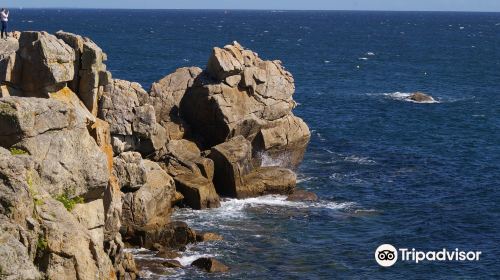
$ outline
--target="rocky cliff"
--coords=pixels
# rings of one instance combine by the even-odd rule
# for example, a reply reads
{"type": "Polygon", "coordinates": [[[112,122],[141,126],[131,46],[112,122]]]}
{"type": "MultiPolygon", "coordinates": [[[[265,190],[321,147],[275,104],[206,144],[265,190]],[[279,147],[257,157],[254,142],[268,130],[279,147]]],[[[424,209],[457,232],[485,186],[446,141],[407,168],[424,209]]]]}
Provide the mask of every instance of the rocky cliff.
{"type": "Polygon", "coordinates": [[[290,194],[295,190],[296,177],[292,169],[300,163],[310,138],[308,126],[291,112],[295,105],[292,97],[295,89],[292,75],[283,68],[281,61],[265,61],[236,42],[223,48],[214,48],[205,69],[195,67],[182,68],[154,83],[148,92],[137,83],[114,79],[106,69],[107,55],[90,39],[62,31],[53,35],[43,32],[22,32],[19,37],[0,41],[0,279],[136,279],[138,271],[132,256],[123,250],[128,246],[140,246],[164,252],[178,249],[197,240],[197,234],[184,223],[170,219],[175,206],[199,209],[220,207],[220,196],[241,198],[270,194],[290,194]],[[281,166],[262,166],[262,156],[274,159],[281,166]]]}

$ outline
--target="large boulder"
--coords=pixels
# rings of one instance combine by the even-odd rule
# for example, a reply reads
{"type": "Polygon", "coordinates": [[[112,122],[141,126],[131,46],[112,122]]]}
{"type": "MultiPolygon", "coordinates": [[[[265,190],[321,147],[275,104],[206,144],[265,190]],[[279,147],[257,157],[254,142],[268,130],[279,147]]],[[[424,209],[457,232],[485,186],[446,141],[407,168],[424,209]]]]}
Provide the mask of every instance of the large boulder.
{"type": "Polygon", "coordinates": [[[48,93],[55,91],[65,86],[67,82],[72,81],[75,75],[75,70],[73,65],[75,60],[75,50],[61,40],[54,36],[45,32],[23,32],[19,40],[19,54],[22,71],[21,76],[16,86],[22,89],[25,96],[48,97],[48,93]]]}
{"type": "MultiPolygon", "coordinates": [[[[7,83],[11,85],[19,83],[21,76],[21,63],[16,63],[16,60],[20,60],[19,59],[17,52],[19,48],[19,42],[15,39],[10,37],[6,40],[0,40],[0,80],[2,84],[7,83]]],[[[1,96],[11,95],[8,87],[5,87],[2,91],[1,96]]]]}
{"type": "Polygon", "coordinates": [[[201,153],[196,144],[187,140],[171,140],[167,146],[166,153],[162,159],[163,168],[173,177],[176,183],[176,188],[184,197],[184,203],[195,209],[215,208],[220,206],[220,200],[213,183],[214,169],[214,164],[212,160],[201,156],[201,153]]]}
{"type": "Polygon", "coordinates": [[[173,73],[154,83],[153,83],[150,91],[148,103],[154,106],[157,121],[166,129],[169,139],[174,140],[178,140],[183,138],[189,134],[189,128],[187,124],[182,118],[180,112],[180,107],[181,101],[185,94],[188,88],[192,87],[195,79],[201,74],[202,70],[197,67],[191,67],[189,68],[182,68],[178,69],[173,73]]]}
{"type": "Polygon", "coordinates": [[[111,82],[111,73],[106,70],[106,66],[104,63],[107,59],[107,55],[103,52],[101,48],[88,38],[78,35],[62,31],[58,31],[55,36],[63,41],[74,49],[76,58],[74,63],[75,75],[74,79],[69,84],[70,88],[77,93],[80,98],[91,113],[96,116],[99,96],[103,94],[104,88],[106,86],[111,82]]]}
{"type": "Polygon", "coordinates": [[[202,142],[207,148],[224,142],[238,135],[243,136],[253,144],[256,152],[270,152],[275,156],[281,153],[289,153],[290,160],[287,165],[296,166],[301,160],[310,137],[310,133],[305,124],[291,113],[296,104],[292,98],[295,89],[293,77],[289,72],[285,70],[280,61],[263,61],[253,52],[245,49],[236,42],[223,48],[215,48],[208,62],[207,70],[198,76],[192,86],[181,101],[181,114],[190,125],[202,138],[202,142]],[[273,139],[261,139],[267,130],[273,130],[273,139]],[[287,131],[290,127],[298,124],[301,129],[294,129],[294,135],[287,131]],[[273,141],[273,145],[262,145],[263,141],[268,142],[273,141]],[[276,138],[285,139],[276,143],[276,138]],[[258,135],[262,136],[254,142],[258,135]]]}
{"type": "Polygon", "coordinates": [[[0,98],[0,146],[9,148],[13,146],[31,155],[37,164],[37,170],[45,184],[46,190],[52,195],[82,196],[86,199],[91,200],[101,197],[109,181],[108,163],[105,155],[90,135],[84,122],[78,117],[74,107],[58,100],[15,97],[0,98]]]}
{"type": "Polygon", "coordinates": [[[100,102],[99,112],[98,116],[112,126],[110,128],[113,139],[113,146],[116,154],[128,151],[138,151],[145,155],[149,155],[164,148],[167,141],[167,133],[164,127],[157,123],[154,107],[144,102],[147,98],[148,93],[144,91],[138,83],[133,83],[122,80],[113,80],[105,89],[100,102]]]}
{"type": "Polygon", "coordinates": [[[188,244],[196,242],[196,232],[188,226],[185,222],[177,221],[173,221],[161,227],[153,226],[147,226],[137,229],[134,235],[127,239],[130,244],[150,249],[155,249],[159,246],[171,249],[182,249],[188,244]]]}
{"type": "Polygon", "coordinates": [[[252,152],[252,147],[250,142],[240,135],[226,142],[213,147],[210,154],[210,158],[214,160],[215,166],[215,173],[214,180],[217,192],[224,196],[243,198],[259,196],[269,194],[288,194],[292,192],[296,184],[296,176],[294,172],[288,169],[280,167],[254,167],[251,160],[252,152]]]}
{"type": "Polygon", "coordinates": [[[224,196],[234,197],[238,197],[245,184],[244,177],[250,173],[253,169],[251,157],[252,153],[251,143],[242,136],[238,136],[226,142],[218,145],[211,149],[210,158],[215,162],[215,170],[214,181],[218,193],[224,196]]]}
{"type": "MultiPolygon", "coordinates": [[[[170,221],[170,216],[173,210],[172,206],[175,199],[175,184],[173,180],[158,164],[148,160],[141,160],[134,163],[129,162],[129,169],[134,170],[142,169],[139,174],[144,174],[145,181],[136,189],[138,181],[134,176],[121,179],[122,190],[128,191],[123,195],[122,218],[122,227],[125,233],[133,234],[136,229],[147,226],[156,226],[160,227],[166,224],[170,221]],[[132,178],[133,182],[127,179],[132,178]],[[132,167],[135,163],[137,165],[132,167]]],[[[134,158],[133,156],[129,156],[132,152],[121,154],[121,158],[134,158]]],[[[120,165],[116,164],[117,168],[120,165]]]]}

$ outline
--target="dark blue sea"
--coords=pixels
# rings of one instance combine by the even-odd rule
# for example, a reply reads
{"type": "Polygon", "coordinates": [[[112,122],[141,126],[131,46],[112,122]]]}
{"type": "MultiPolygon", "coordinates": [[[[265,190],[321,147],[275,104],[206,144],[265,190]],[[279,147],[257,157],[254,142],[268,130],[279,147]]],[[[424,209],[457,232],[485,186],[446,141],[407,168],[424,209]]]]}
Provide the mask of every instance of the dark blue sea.
{"type": "MultiPolygon", "coordinates": [[[[165,271],[164,279],[500,279],[500,13],[372,12],[209,11],[54,10],[12,10],[10,26],[18,30],[64,30],[89,36],[109,54],[108,67],[116,78],[138,81],[148,90],[151,83],[183,66],[205,66],[213,46],[222,46],[235,40],[258,53],[265,59],[280,59],[295,78],[297,91],[294,98],[300,104],[295,112],[307,122],[312,131],[312,140],[299,172],[300,188],[316,192],[321,199],[315,203],[286,202],[283,197],[273,196],[243,200],[226,200],[220,209],[203,211],[179,210],[174,218],[185,220],[196,229],[218,232],[226,238],[223,242],[189,246],[181,262],[187,264],[200,255],[214,256],[231,267],[231,273],[210,275],[193,269],[165,271]],[[481,260],[472,262],[397,262],[393,267],[383,268],[374,261],[375,248],[387,242],[398,248],[413,248],[424,251],[448,249],[482,251],[481,260]],[[422,91],[432,95],[439,102],[426,104],[408,102],[403,99],[413,91],[422,91]]],[[[149,252],[138,252],[138,258],[150,258],[149,252]]],[[[161,277],[154,273],[148,273],[154,279],[161,277]]]]}

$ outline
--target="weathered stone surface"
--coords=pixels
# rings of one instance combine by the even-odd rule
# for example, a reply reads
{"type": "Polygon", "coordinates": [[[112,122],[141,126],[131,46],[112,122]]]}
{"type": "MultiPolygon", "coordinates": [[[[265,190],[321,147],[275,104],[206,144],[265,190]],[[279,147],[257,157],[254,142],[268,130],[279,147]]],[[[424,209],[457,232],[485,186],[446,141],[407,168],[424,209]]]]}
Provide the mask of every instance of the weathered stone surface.
{"type": "Polygon", "coordinates": [[[111,80],[111,74],[106,70],[106,66],[104,63],[107,59],[107,55],[103,52],[101,48],[88,38],[62,31],[58,31],[55,35],[75,50],[75,56],[76,58],[74,63],[75,75],[74,79],[69,84],[70,88],[77,93],[80,98],[91,113],[95,116],[97,115],[98,108],[97,108],[99,96],[102,92],[103,87],[109,84],[111,80]]]}
{"type": "Polygon", "coordinates": [[[184,174],[175,177],[175,181],[177,190],[183,194],[184,198],[183,202],[191,207],[191,208],[196,209],[215,208],[220,207],[220,200],[218,195],[215,190],[213,182],[202,176],[193,176],[190,174],[184,174]]]}
{"type": "Polygon", "coordinates": [[[47,93],[55,91],[63,87],[66,82],[72,81],[75,75],[74,63],[75,59],[75,51],[68,45],[53,35],[43,32],[22,32],[19,42],[19,49],[20,63],[22,63],[22,73],[18,85],[23,91],[26,96],[48,97],[47,93]]]}
{"type": "Polygon", "coordinates": [[[253,168],[251,160],[252,152],[251,143],[242,136],[238,136],[226,142],[218,145],[212,148],[210,155],[210,158],[215,162],[215,171],[214,182],[218,193],[224,196],[239,197],[239,193],[245,184],[244,177],[251,172],[253,168]]]}
{"type": "Polygon", "coordinates": [[[38,178],[35,170],[34,172],[34,164],[27,155],[22,155],[13,156],[10,151],[0,147],[0,261],[1,274],[2,279],[40,279],[40,274],[33,262],[36,252],[36,246],[38,235],[38,222],[31,217],[34,210],[36,190],[33,182],[38,178]]]}
{"type": "Polygon", "coordinates": [[[157,123],[155,111],[153,106],[144,103],[148,95],[139,84],[121,80],[113,80],[113,82],[105,88],[103,95],[100,101],[99,117],[111,125],[111,133],[113,137],[113,141],[114,151],[118,153],[129,151],[139,151],[144,155],[148,155],[160,150],[164,147],[167,141],[167,133],[166,129],[157,123]]]}
{"type": "Polygon", "coordinates": [[[105,221],[104,204],[102,199],[98,199],[87,203],[77,204],[71,212],[76,218],[79,223],[86,227],[90,234],[95,244],[104,244],[104,229],[105,221]]]}
{"type": "Polygon", "coordinates": [[[306,150],[310,137],[310,132],[308,127],[303,120],[290,114],[280,119],[271,122],[262,128],[254,139],[252,143],[254,151],[254,157],[258,161],[257,165],[269,165],[294,168],[298,166],[302,160],[306,150]],[[263,157],[266,157],[267,163],[263,163],[263,157]]]}
{"type": "Polygon", "coordinates": [[[295,190],[294,192],[290,194],[287,198],[288,201],[302,201],[313,202],[318,200],[318,196],[315,193],[303,190],[295,190]]]}
{"type": "Polygon", "coordinates": [[[280,61],[263,61],[254,53],[243,48],[236,43],[226,46],[222,49],[215,48],[207,66],[207,70],[198,76],[192,86],[187,92],[181,102],[181,114],[190,126],[201,138],[200,142],[207,148],[224,142],[240,134],[254,144],[254,152],[268,152],[275,157],[284,155],[291,158],[289,166],[295,167],[302,158],[310,137],[310,133],[305,123],[290,112],[296,105],[292,98],[295,89],[293,77],[289,72],[285,70],[280,61]]]}
{"type": "Polygon", "coordinates": [[[245,185],[237,191],[237,198],[243,198],[259,196],[270,194],[282,194],[286,195],[292,193],[296,185],[296,174],[292,171],[288,169],[277,167],[262,167],[255,170],[244,178],[245,185]]]}
{"type": "MultiPolygon", "coordinates": [[[[17,52],[19,48],[19,41],[13,38],[9,38],[6,40],[0,40],[0,80],[2,83],[16,84],[20,82],[21,74],[21,63],[16,63],[19,59],[17,52]]],[[[7,96],[4,92],[1,96],[7,96]]]]}
{"type": "Polygon", "coordinates": [[[220,273],[227,272],[231,269],[227,266],[217,260],[213,258],[201,258],[196,260],[190,265],[197,267],[206,271],[210,273],[220,273]]]}
{"type": "Polygon", "coordinates": [[[78,222],[63,206],[61,203],[54,200],[50,197],[45,197],[42,205],[37,206],[37,210],[39,214],[42,232],[39,238],[39,244],[38,261],[40,269],[46,273],[46,277],[50,279],[116,279],[114,268],[107,254],[103,251],[102,244],[97,244],[85,227],[78,222]]]}
{"type": "Polygon", "coordinates": [[[70,196],[82,196],[88,199],[99,198],[108,184],[109,174],[107,168],[106,156],[97,145],[94,139],[90,136],[84,123],[80,123],[73,107],[57,100],[14,97],[0,99],[0,145],[6,147],[14,145],[30,154],[37,163],[37,170],[46,186],[48,192],[53,195],[57,195],[65,193],[70,196]]]}
{"type": "Polygon", "coordinates": [[[171,140],[167,146],[167,150],[166,154],[162,159],[164,169],[173,177],[176,183],[176,188],[184,197],[184,203],[195,209],[215,208],[220,206],[220,200],[212,181],[214,173],[214,164],[212,160],[202,157],[198,148],[194,143],[187,140],[171,140]]]}
{"type": "Polygon", "coordinates": [[[146,174],[146,182],[140,189],[134,192],[126,193],[123,197],[123,201],[122,220],[124,231],[133,233],[135,229],[147,226],[153,226],[160,227],[166,224],[170,221],[170,216],[172,212],[172,202],[175,197],[175,184],[172,178],[156,163],[146,160],[142,161],[146,174]]]}
{"type": "Polygon", "coordinates": [[[114,175],[118,180],[119,185],[123,190],[128,192],[137,190],[141,188],[146,183],[147,179],[147,171],[142,158],[140,154],[136,152],[125,152],[114,158],[114,175]]]}
{"type": "Polygon", "coordinates": [[[21,229],[12,224],[4,217],[0,216],[0,269],[0,275],[1,279],[10,280],[30,280],[41,279],[41,276],[29,255],[28,249],[20,240],[15,232],[21,229]]]}
{"type": "Polygon", "coordinates": [[[202,70],[197,67],[191,67],[189,68],[182,68],[178,69],[173,73],[154,83],[151,88],[148,103],[154,106],[157,121],[166,129],[169,139],[174,140],[178,140],[189,134],[189,128],[180,115],[180,103],[186,92],[192,85],[197,76],[201,74],[202,70]]]}

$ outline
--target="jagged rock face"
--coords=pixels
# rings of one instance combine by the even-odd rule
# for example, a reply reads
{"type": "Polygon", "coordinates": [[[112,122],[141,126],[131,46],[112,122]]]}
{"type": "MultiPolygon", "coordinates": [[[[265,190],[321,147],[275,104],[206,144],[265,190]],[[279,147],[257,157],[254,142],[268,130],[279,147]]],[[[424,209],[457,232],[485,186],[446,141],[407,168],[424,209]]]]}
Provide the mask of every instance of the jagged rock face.
{"type": "Polygon", "coordinates": [[[238,43],[221,48],[215,48],[213,53],[209,60],[207,71],[198,76],[192,87],[188,91],[181,103],[181,112],[192,128],[203,137],[204,144],[209,147],[222,143],[238,135],[242,135],[254,145],[255,152],[269,152],[274,156],[289,156],[288,165],[295,166],[300,162],[310,137],[310,131],[291,112],[295,105],[292,96],[295,90],[293,76],[283,68],[280,61],[262,61],[254,52],[243,49],[238,43]],[[300,123],[300,128],[295,129],[293,137],[289,131],[290,118],[294,118],[293,123],[300,123]],[[272,140],[269,135],[261,131],[273,129],[272,140]],[[259,134],[261,138],[260,142],[253,142],[259,134]],[[261,145],[262,141],[269,145],[261,145]]]}
{"type": "Polygon", "coordinates": [[[122,226],[125,232],[129,232],[133,233],[136,229],[150,225],[154,225],[161,226],[167,224],[170,220],[170,216],[172,212],[172,203],[175,198],[175,184],[173,180],[158,164],[148,160],[142,160],[139,153],[127,152],[122,154],[115,161],[115,172],[127,175],[120,178],[121,188],[127,192],[123,195],[122,218],[122,226]]]}
{"type": "Polygon", "coordinates": [[[0,147],[0,222],[2,226],[0,230],[1,239],[0,246],[0,265],[2,269],[2,277],[8,279],[41,279],[43,274],[43,278],[54,279],[115,279],[114,269],[109,258],[103,250],[102,244],[96,243],[91,234],[64,206],[49,195],[46,191],[46,186],[35,169],[36,164],[29,155],[14,155],[0,147]]]}
{"type": "Polygon", "coordinates": [[[75,59],[75,51],[61,40],[54,36],[45,32],[22,32],[19,41],[19,53],[22,72],[17,87],[21,88],[26,96],[48,97],[48,92],[56,91],[58,89],[64,87],[65,83],[73,80],[75,74],[75,70],[73,66],[75,59]]]}
{"type": "Polygon", "coordinates": [[[2,268],[2,279],[40,279],[40,274],[33,262],[36,252],[36,246],[38,235],[37,230],[39,226],[37,221],[31,217],[35,206],[32,193],[33,187],[33,181],[37,175],[34,171],[34,163],[26,156],[12,156],[10,151],[0,147],[0,241],[0,268],[2,268]]]}
{"type": "Polygon", "coordinates": [[[147,103],[153,105],[156,113],[156,120],[166,129],[169,140],[179,140],[189,135],[189,128],[187,124],[182,118],[180,114],[180,103],[188,88],[192,87],[195,80],[203,71],[197,67],[191,67],[189,68],[182,68],[178,69],[173,73],[156,82],[152,85],[147,103]]]}
{"type": "Polygon", "coordinates": [[[75,50],[75,59],[74,63],[75,75],[74,79],[69,83],[69,87],[75,92],[79,94],[78,95],[88,109],[93,115],[97,115],[99,95],[102,95],[105,86],[111,82],[111,73],[106,70],[106,66],[104,63],[107,59],[107,55],[91,40],[87,38],[67,32],[60,31],[56,33],[56,37],[62,40],[75,50]]]}
{"type": "Polygon", "coordinates": [[[163,148],[167,140],[167,134],[165,128],[158,124],[156,118],[155,111],[152,105],[144,103],[148,95],[139,84],[121,80],[113,80],[113,82],[105,88],[104,93],[100,101],[99,113],[99,117],[111,125],[111,133],[113,137],[113,146],[116,154],[128,151],[138,151],[145,155],[149,155],[163,148]]]}
{"type": "Polygon", "coordinates": [[[104,190],[107,186],[109,179],[106,156],[97,145],[94,139],[90,136],[85,123],[81,122],[72,106],[57,100],[16,97],[0,98],[0,145],[7,148],[13,146],[25,151],[31,155],[37,164],[37,169],[50,194],[57,195],[65,193],[70,196],[82,196],[89,200],[101,197],[104,190]]]}
{"type": "MultiPolygon", "coordinates": [[[[21,64],[15,61],[19,59],[17,53],[19,46],[19,41],[13,38],[9,38],[6,40],[0,40],[0,81],[2,81],[11,84],[15,84],[20,82],[21,64]]],[[[0,96],[8,96],[12,91],[12,89],[5,86],[2,91],[0,96]]]]}
{"type": "Polygon", "coordinates": [[[43,240],[45,249],[38,254],[37,261],[41,270],[45,272],[48,279],[116,279],[114,268],[108,256],[104,251],[101,244],[97,243],[89,232],[86,227],[79,223],[78,220],[65,209],[62,204],[49,197],[46,197],[43,204],[37,207],[40,219],[40,224],[42,233],[39,238],[43,240]]]}
{"type": "Polygon", "coordinates": [[[220,200],[213,184],[214,164],[212,160],[201,156],[201,153],[196,144],[187,140],[175,140],[168,142],[166,155],[162,159],[164,169],[173,177],[176,183],[176,187],[177,191],[181,192],[184,197],[184,203],[195,209],[215,208],[220,206],[220,200]]]}

